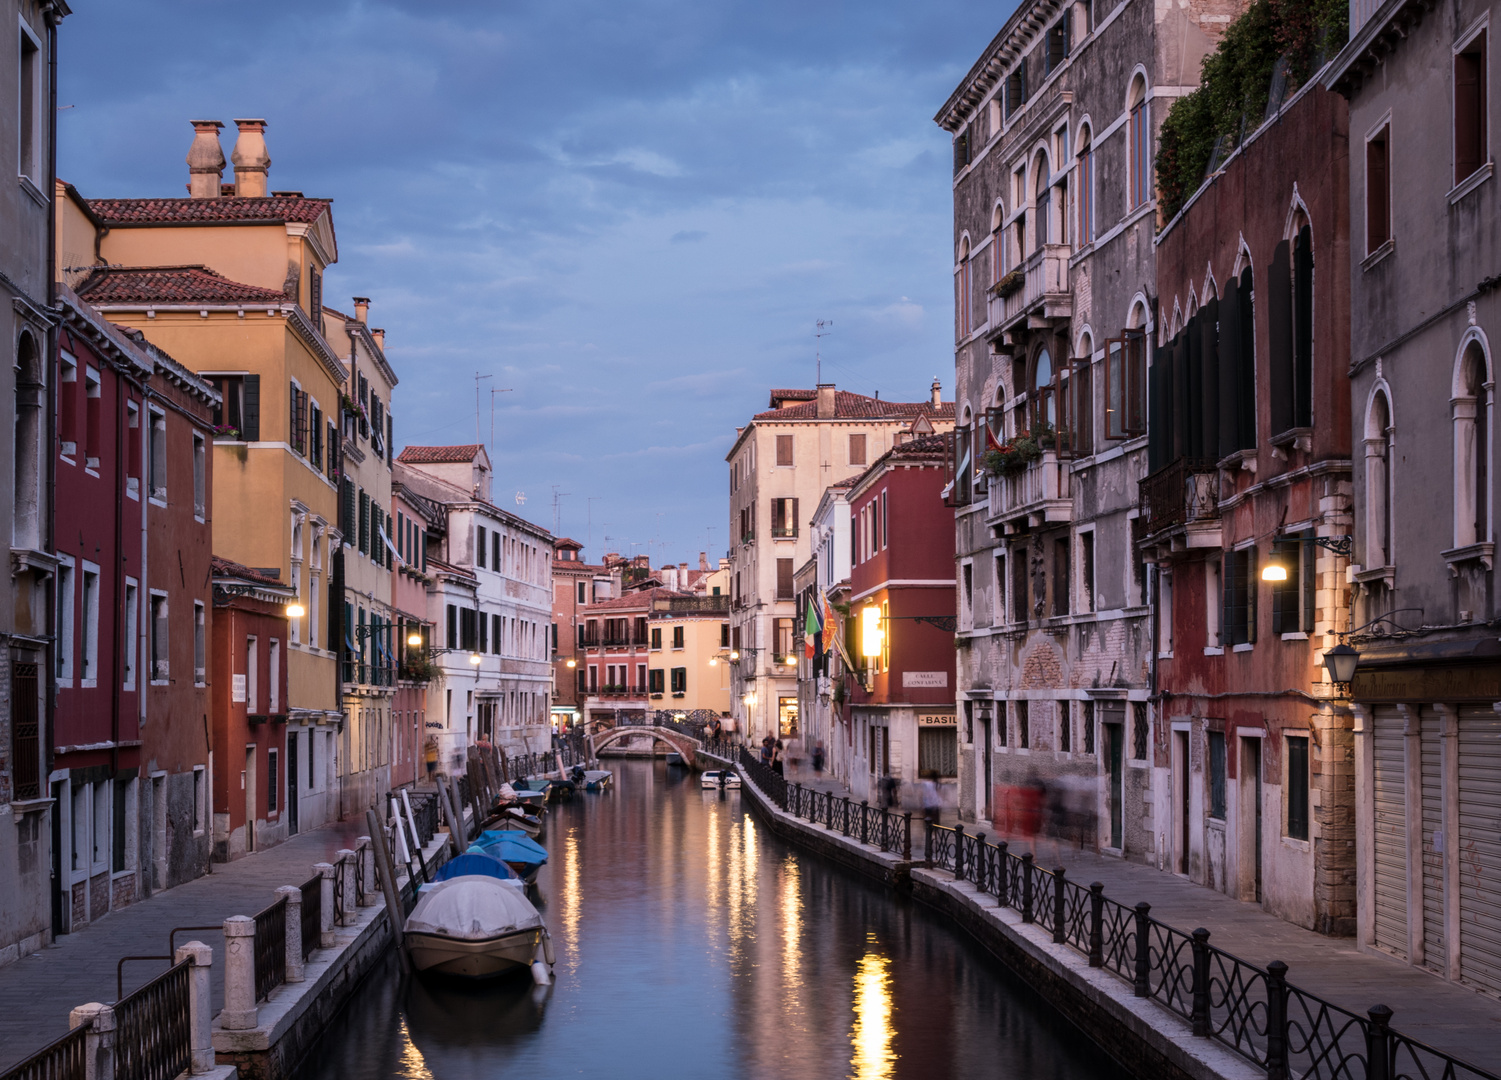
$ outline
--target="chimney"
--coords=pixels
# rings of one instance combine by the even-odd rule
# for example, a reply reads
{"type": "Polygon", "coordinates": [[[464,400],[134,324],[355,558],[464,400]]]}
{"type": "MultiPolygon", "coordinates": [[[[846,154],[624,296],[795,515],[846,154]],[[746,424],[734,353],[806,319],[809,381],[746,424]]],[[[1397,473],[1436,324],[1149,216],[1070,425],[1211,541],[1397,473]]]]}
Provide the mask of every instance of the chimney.
{"type": "Polygon", "coordinates": [[[699,570],[703,572],[708,572],[710,568],[708,564],[706,552],[700,552],[699,563],[699,570]]]}
{"type": "Polygon", "coordinates": [[[208,199],[218,197],[225,161],[219,139],[219,131],[223,126],[221,122],[204,120],[190,121],[196,133],[186,159],[190,174],[188,189],[190,197],[196,199],[208,199]]]}
{"type": "Polygon", "coordinates": [[[941,393],[941,382],[936,376],[931,385],[931,405],[936,409],[942,404],[941,393]]]}
{"type": "Polygon", "coordinates": [[[368,323],[368,311],[370,302],[369,298],[363,297],[352,297],[353,301],[356,320],[362,323],[368,323]]]}
{"type": "Polygon", "coordinates": [[[239,197],[265,197],[267,193],[267,173],[271,163],[264,140],[265,119],[235,119],[239,134],[231,156],[235,174],[235,194],[239,197]]]}
{"type": "Polygon", "coordinates": [[[816,414],[818,419],[832,419],[835,413],[835,384],[818,384],[817,389],[817,405],[816,414]]]}
{"type": "Polygon", "coordinates": [[[383,351],[384,345],[384,336],[385,332],[383,328],[373,328],[370,332],[376,343],[383,351]]]}

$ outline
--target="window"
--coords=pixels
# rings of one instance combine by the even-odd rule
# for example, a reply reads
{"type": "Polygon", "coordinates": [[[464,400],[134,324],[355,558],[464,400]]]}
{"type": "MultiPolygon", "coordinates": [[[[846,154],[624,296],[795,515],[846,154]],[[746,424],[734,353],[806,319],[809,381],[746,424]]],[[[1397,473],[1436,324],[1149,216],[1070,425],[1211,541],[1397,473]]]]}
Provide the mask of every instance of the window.
{"type": "Polygon", "coordinates": [[[778,558],[776,562],[777,576],[777,589],[776,600],[791,600],[794,595],[794,560],[790,558],[778,558]]]}
{"type": "Polygon", "coordinates": [[[206,612],[203,602],[194,601],[194,683],[198,686],[206,685],[206,612]]]}
{"type": "Polygon", "coordinates": [[[1139,76],[1132,88],[1128,130],[1129,175],[1128,210],[1133,210],[1145,204],[1151,197],[1150,124],[1145,82],[1139,76]]]}
{"type": "Polygon", "coordinates": [[[793,440],[793,435],[776,435],[776,465],[781,466],[790,466],[794,465],[793,440]]]}
{"type": "Polygon", "coordinates": [[[1314,536],[1311,529],[1296,537],[1274,542],[1274,553],[1287,572],[1287,579],[1273,583],[1272,610],[1273,634],[1304,633],[1311,632],[1314,624],[1315,594],[1316,579],[1314,568],[1317,548],[1306,540],[1314,536]]]}
{"type": "Polygon", "coordinates": [[[1223,821],[1226,817],[1226,740],[1223,732],[1210,730],[1208,734],[1208,742],[1210,785],[1210,802],[1209,817],[1223,821]]]}
{"type": "MultiPolygon", "coordinates": [[[[501,547],[502,537],[498,532],[492,532],[491,537],[491,557],[490,564],[492,569],[497,572],[500,572],[502,568],[501,547]]],[[[484,566],[482,554],[480,565],[484,566]]]]}
{"type": "MultiPolygon", "coordinates": [[[[487,568],[487,547],[486,540],[487,530],[482,526],[476,526],[476,563],[479,568],[487,568]]],[[[495,569],[499,569],[498,559],[495,565],[495,569]]]]}
{"type": "Polygon", "coordinates": [[[149,414],[149,426],[148,462],[151,498],[164,501],[167,497],[167,466],[166,421],[164,414],[153,410],[149,414]]]}
{"type": "Polygon", "coordinates": [[[1258,574],[1257,565],[1258,549],[1252,546],[1227,553],[1223,556],[1222,582],[1221,643],[1230,646],[1254,643],[1256,634],[1256,606],[1258,574]]]}
{"type": "Polygon", "coordinates": [[[495,614],[491,616],[491,634],[492,650],[494,654],[499,655],[502,651],[502,632],[503,620],[500,615],[495,614]]]}
{"type": "Polygon", "coordinates": [[[862,466],[867,464],[866,434],[850,434],[849,439],[849,464],[853,466],[858,465],[862,466]]]}
{"type": "Polygon", "coordinates": [[[685,627],[681,625],[672,627],[672,648],[679,651],[685,647],[685,627]]]}
{"type": "Polygon", "coordinates": [[[1077,233],[1078,247],[1082,248],[1094,242],[1096,235],[1094,192],[1095,188],[1095,156],[1088,127],[1081,132],[1078,156],[1077,184],[1078,224],[1077,233]]]}
{"type": "Polygon", "coordinates": [[[1093,453],[1094,404],[1092,385],[1092,342],[1086,334],[1080,344],[1079,355],[1069,360],[1062,372],[1059,396],[1063,406],[1063,415],[1058,434],[1060,451],[1066,451],[1077,457],[1087,457],[1093,453]]]}
{"type": "Polygon", "coordinates": [[[331,479],[337,479],[340,474],[340,466],[342,458],[341,442],[337,425],[332,422],[326,422],[327,444],[327,452],[325,462],[325,473],[331,479]]]}
{"type": "Polygon", "coordinates": [[[253,636],[247,636],[245,648],[246,702],[246,711],[250,714],[259,714],[258,648],[258,639],[253,636]]]}
{"type": "Polygon", "coordinates": [[[305,455],[307,448],[307,407],[308,395],[293,381],[289,386],[289,442],[294,452],[305,455]]]}
{"type": "Polygon", "coordinates": [[[138,582],[127,577],[125,586],[124,607],[123,677],[122,685],[125,690],[135,689],[138,632],[139,619],[138,582]]]}
{"type": "Polygon", "coordinates": [[[1014,549],[1011,560],[1012,578],[1013,622],[1026,623],[1030,616],[1028,595],[1029,589],[1029,580],[1027,568],[1027,557],[1025,547],[1014,549]]]}
{"type": "Polygon", "coordinates": [[[1454,55],[1454,131],[1455,181],[1456,185],[1473,174],[1487,161],[1486,30],[1482,30],[1454,55]]]}
{"type": "Polygon", "coordinates": [[[954,172],[957,176],[972,160],[971,134],[970,129],[966,129],[955,136],[953,143],[954,159],[954,172]]]}
{"type": "Polygon", "coordinates": [[[267,804],[266,809],[268,814],[277,812],[278,807],[279,781],[279,753],[277,749],[273,748],[267,751],[268,771],[267,804]]]}
{"type": "Polygon", "coordinates": [[[1095,612],[1095,532],[1091,530],[1080,534],[1080,560],[1081,610],[1087,612],[1095,612]]]}
{"type": "Polygon", "coordinates": [[[794,619],[788,618],[776,618],[774,627],[775,639],[775,651],[773,662],[780,663],[788,658],[793,657],[794,619]]]}
{"type": "Polygon", "coordinates": [[[1390,205],[1390,125],[1386,125],[1366,143],[1366,190],[1367,254],[1373,253],[1391,238],[1390,205]]]}
{"type": "Polygon", "coordinates": [[[671,670],[671,691],[675,694],[681,694],[686,693],[687,685],[687,669],[684,667],[676,667],[671,670]]]}
{"type": "Polygon", "coordinates": [[[1027,85],[1025,60],[1022,60],[1007,78],[1004,95],[1005,99],[1005,112],[1008,119],[1027,102],[1027,85]]]}
{"type": "Polygon", "coordinates": [[[259,377],[242,375],[212,375],[204,377],[220,394],[221,402],[213,408],[211,419],[217,433],[236,438],[247,438],[244,413],[245,384],[248,379],[259,377]]]}
{"type": "Polygon", "coordinates": [[[964,340],[974,329],[973,308],[973,281],[972,262],[970,255],[969,241],[966,237],[962,242],[956,273],[956,322],[957,340],[964,340]]]}
{"type": "Polygon", "coordinates": [[[1030,426],[1034,429],[1053,430],[1056,426],[1056,412],[1053,394],[1053,367],[1050,353],[1044,348],[1038,352],[1033,363],[1033,376],[1029,397],[1030,426]]]}
{"type": "Polygon", "coordinates": [[[1147,343],[1144,330],[1124,330],[1122,337],[1106,341],[1106,367],[1105,438],[1122,439],[1138,436],[1146,432],[1147,343]]]}
{"type": "Polygon", "coordinates": [[[1082,732],[1083,754],[1095,754],[1095,702],[1087,699],[1083,704],[1082,732]]]}
{"type": "MultiPolygon", "coordinates": [[[[201,834],[205,818],[204,801],[206,790],[206,766],[195,766],[193,773],[193,805],[191,811],[191,827],[194,834],[201,834]]],[[[310,758],[310,778],[311,776],[311,756],[310,758]]]]}
{"type": "Polygon", "coordinates": [[[99,567],[85,561],[82,574],[82,608],[83,626],[80,638],[80,677],[82,686],[94,686],[98,677],[99,657],[99,596],[100,588],[99,567]]]}
{"type": "Polygon", "coordinates": [[[1306,428],[1312,425],[1313,276],[1314,272],[1311,230],[1299,213],[1300,225],[1292,241],[1284,241],[1276,247],[1268,272],[1270,352],[1271,432],[1274,437],[1295,428],[1306,428]]]}
{"type": "Polygon", "coordinates": [[[315,327],[322,331],[321,321],[322,315],[322,275],[316,267],[309,267],[309,293],[308,312],[315,327]]]}
{"type": "Polygon", "coordinates": [[[308,458],[314,470],[322,471],[323,465],[324,423],[322,411],[314,401],[308,404],[309,418],[308,427],[309,439],[308,458]]]}
{"type": "Polygon", "coordinates": [[[654,651],[662,649],[662,627],[652,627],[650,634],[650,648],[654,651]]]}
{"type": "Polygon", "coordinates": [[[151,680],[157,683],[166,683],[170,678],[168,629],[168,608],[167,595],[153,592],[150,597],[151,624],[150,628],[151,680]]]}
{"type": "Polygon", "coordinates": [[[91,368],[85,371],[85,430],[84,453],[86,467],[97,471],[100,462],[101,406],[101,383],[99,373],[91,368]]]}
{"type": "Polygon", "coordinates": [[[659,694],[664,692],[664,686],[665,674],[663,669],[654,668],[649,670],[648,675],[648,689],[649,693],[659,694]]]}
{"type": "Polygon", "coordinates": [[[1049,75],[1060,66],[1069,54],[1071,13],[1065,15],[1047,31],[1044,53],[1044,76],[1049,75]]]}
{"type": "MultiPolygon", "coordinates": [[[[482,653],[489,652],[489,635],[488,630],[489,622],[481,613],[477,618],[479,638],[478,651],[482,653]]],[[[495,643],[497,653],[500,648],[499,633],[497,633],[495,643]]]]}
{"type": "Polygon", "coordinates": [[[587,675],[585,669],[579,668],[576,672],[576,692],[581,693],[587,692],[587,683],[586,685],[587,675]]]}
{"type": "Polygon", "coordinates": [[[356,548],[362,554],[368,554],[370,550],[371,526],[371,501],[365,490],[361,487],[358,491],[358,512],[357,537],[356,548]]]}
{"type": "Polygon", "coordinates": [[[40,43],[22,21],[20,30],[19,91],[18,173],[32,182],[39,190],[42,186],[46,152],[43,140],[47,126],[44,111],[46,97],[43,79],[46,62],[40,43]]]}
{"type": "Polygon", "coordinates": [[[1053,545],[1052,602],[1052,614],[1055,618],[1070,614],[1070,577],[1071,547],[1069,537],[1065,535],[1054,539],[1053,545]]]}
{"type": "Polygon", "coordinates": [[[599,669],[597,665],[590,665],[588,671],[588,691],[591,693],[597,693],[599,688],[598,675],[599,669]]]}
{"type": "Polygon", "coordinates": [[[1131,702],[1132,716],[1133,720],[1132,729],[1133,740],[1132,753],[1132,760],[1147,760],[1150,738],[1147,703],[1141,701],[1131,702]]]}
{"type": "Polygon", "coordinates": [[[56,643],[55,654],[57,679],[70,685],[73,676],[75,587],[74,566],[71,560],[65,561],[60,556],[56,576],[56,643]]]}
{"type": "Polygon", "coordinates": [[[586,583],[581,581],[577,583],[577,603],[582,604],[586,603],[586,583]]]}
{"type": "Polygon", "coordinates": [[[1030,749],[1029,701],[1025,699],[1018,699],[1015,704],[1019,748],[1030,749]]]}
{"type": "Polygon", "coordinates": [[[194,510],[195,517],[201,521],[206,518],[207,478],[206,441],[203,435],[194,432],[192,437],[193,451],[193,476],[194,510]]]}
{"type": "Polygon", "coordinates": [[[1490,416],[1489,363],[1480,342],[1474,339],[1467,344],[1461,356],[1451,397],[1452,402],[1455,474],[1453,536],[1456,549],[1490,541],[1489,514],[1490,479],[1488,467],[1490,416]]]}
{"type": "Polygon", "coordinates": [[[1072,727],[1071,702],[1067,700],[1061,700],[1057,703],[1058,713],[1058,748],[1061,752],[1068,753],[1072,752],[1072,727]]]}
{"type": "Polygon", "coordinates": [[[771,501],[772,534],[773,538],[795,538],[798,534],[798,498],[778,498],[771,501]]]}
{"type": "Polygon", "coordinates": [[[1038,251],[1045,245],[1053,242],[1050,165],[1045,157],[1039,156],[1034,166],[1035,180],[1035,210],[1036,216],[1035,241],[1038,251]]]}
{"type": "Polygon", "coordinates": [[[962,591],[963,613],[967,622],[973,625],[973,563],[967,562],[962,565],[962,591]]]}
{"type": "MultiPolygon", "coordinates": [[[[1172,656],[1174,648],[1173,593],[1173,578],[1171,572],[1158,572],[1156,576],[1158,620],[1158,651],[1160,656],[1172,656]]],[[[1232,556],[1226,555],[1227,561],[1232,556]]]]}
{"type": "Polygon", "coordinates": [[[918,728],[918,775],[923,776],[933,773],[940,777],[956,777],[958,773],[958,743],[956,726],[935,726],[918,728]]]}
{"type": "Polygon", "coordinates": [[[999,625],[1007,621],[1006,616],[1006,556],[1002,553],[994,554],[993,570],[992,625],[999,625]]]}
{"type": "Polygon", "coordinates": [[[1286,835],[1291,838],[1305,841],[1309,839],[1309,739],[1305,736],[1287,736],[1286,741],[1286,835]]]}
{"type": "Polygon", "coordinates": [[[730,644],[730,628],[729,624],[725,623],[720,625],[720,648],[729,648],[730,644]]]}
{"type": "Polygon", "coordinates": [[[126,495],[131,498],[139,498],[141,465],[141,412],[139,404],[135,402],[127,402],[126,467],[126,495]]]}
{"type": "Polygon", "coordinates": [[[459,648],[466,652],[476,652],[478,632],[478,613],[474,608],[459,608],[459,648]]]}

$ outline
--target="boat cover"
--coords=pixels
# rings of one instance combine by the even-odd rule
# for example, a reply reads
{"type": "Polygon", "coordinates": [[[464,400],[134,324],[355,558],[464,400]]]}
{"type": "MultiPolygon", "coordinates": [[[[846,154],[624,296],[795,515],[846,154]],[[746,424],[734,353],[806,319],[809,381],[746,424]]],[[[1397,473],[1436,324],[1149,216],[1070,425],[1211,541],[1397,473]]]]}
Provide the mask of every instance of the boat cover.
{"type": "Polygon", "coordinates": [[[484,876],[501,879],[514,878],[518,876],[508,864],[497,856],[487,851],[471,850],[452,859],[441,867],[434,875],[433,881],[440,882],[463,876],[484,876]]]}
{"type": "Polygon", "coordinates": [[[476,840],[471,850],[478,847],[481,852],[496,856],[508,862],[535,864],[545,863],[548,858],[547,850],[518,830],[486,830],[476,840]]]}
{"type": "Polygon", "coordinates": [[[405,925],[406,932],[437,934],[462,940],[482,940],[521,930],[542,926],[542,916],[521,892],[492,877],[469,875],[444,881],[420,897],[405,925]]]}

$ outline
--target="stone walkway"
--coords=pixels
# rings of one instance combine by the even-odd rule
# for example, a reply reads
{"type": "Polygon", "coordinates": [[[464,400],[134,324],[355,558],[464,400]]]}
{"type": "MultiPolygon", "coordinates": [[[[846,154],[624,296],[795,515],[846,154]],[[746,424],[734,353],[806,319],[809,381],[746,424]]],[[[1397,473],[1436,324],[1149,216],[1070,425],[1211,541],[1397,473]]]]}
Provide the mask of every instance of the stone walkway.
{"type": "MultiPolygon", "coordinates": [[[[226,864],[214,863],[210,874],[121,909],[0,970],[0,1072],[69,1030],[69,1010],[87,1002],[116,1000],[116,965],[123,955],[166,955],[170,930],[180,926],[219,925],[230,915],[252,915],[273,902],[278,885],[301,885],[313,875],[313,864],[332,861],[338,850],[354,848],[357,838],[368,833],[364,818],[332,824],[295,837],[278,846],[226,864]]],[[[177,944],[199,939],[214,948],[214,1009],[222,1007],[222,934],[216,930],[177,934],[177,944]]],[[[124,988],[127,993],[166,969],[166,961],[140,961],[125,964],[124,988]]]]}
{"type": "MultiPolygon", "coordinates": [[[[1137,864],[1057,845],[1050,839],[1038,840],[1038,864],[1050,868],[1062,862],[1070,879],[1085,884],[1101,881],[1107,897],[1129,906],[1146,900],[1155,919],[1182,930],[1209,929],[1210,943],[1260,967],[1278,958],[1288,965],[1288,982],[1362,1016],[1373,1005],[1384,1004],[1395,1010],[1391,1025],[1398,1031],[1493,1072],[1501,1068],[1501,1001],[1456,985],[1394,959],[1358,949],[1352,939],[1334,939],[1297,927],[1264,912],[1260,907],[1190,883],[1186,878],[1137,864]]],[[[843,796],[848,790],[831,779],[791,774],[786,779],[843,796]]],[[[913,855],[921,859],[920,813],[914,812],[913,855]]],[[[945,811],[943,824],[954,825],[954,812],[945,811]]],[[[970,827],[991,835],[989,826],[970,827]]]]}

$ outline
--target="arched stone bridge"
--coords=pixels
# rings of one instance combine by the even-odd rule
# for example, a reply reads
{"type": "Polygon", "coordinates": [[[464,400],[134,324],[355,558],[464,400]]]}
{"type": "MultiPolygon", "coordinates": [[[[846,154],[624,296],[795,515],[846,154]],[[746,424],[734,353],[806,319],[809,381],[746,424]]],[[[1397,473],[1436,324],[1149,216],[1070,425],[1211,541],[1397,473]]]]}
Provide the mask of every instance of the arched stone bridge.
{"type": "Polygon", "coordinates": [[[595,757],[601,749],[627,738],[644,735],[667,745],[683,756],[684,760],[690,764],[695,762],[700,743],[690,736],[668,728],[649,725],[622,725],[589,735],[590,757],[595,757]]]}

